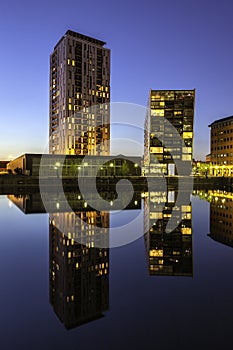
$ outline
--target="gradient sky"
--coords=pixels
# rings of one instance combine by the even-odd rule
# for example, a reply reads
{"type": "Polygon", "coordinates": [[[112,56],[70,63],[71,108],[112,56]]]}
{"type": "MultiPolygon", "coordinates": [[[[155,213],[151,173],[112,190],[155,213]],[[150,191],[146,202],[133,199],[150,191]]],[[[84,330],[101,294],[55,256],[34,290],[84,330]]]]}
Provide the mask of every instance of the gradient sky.
{"type": "Polygon", "coordinates": [[[8,159],[10,155],[14,157],[26,152],[43,152],[48,142],[49,88],[49,56],[60,37],[69,29],[106,41],[111,51],[111,101],[116,102],[128,102],[146,106],[149,89],[196,89],[195,138],[194,156],[199,159],[204,157],[209,151],[209,123],[217,119],[233,114],[233,27],[232,23],[233,13],[233,1],[197,0],[137,1],[127,0],[110,1],[105,0],[73,1],[54,1],[8,0],[0,3],[1,50],[0,63],[0,97],[1,105],[0,118],[1,124],[0,143],[0,160],[8,159]]]}

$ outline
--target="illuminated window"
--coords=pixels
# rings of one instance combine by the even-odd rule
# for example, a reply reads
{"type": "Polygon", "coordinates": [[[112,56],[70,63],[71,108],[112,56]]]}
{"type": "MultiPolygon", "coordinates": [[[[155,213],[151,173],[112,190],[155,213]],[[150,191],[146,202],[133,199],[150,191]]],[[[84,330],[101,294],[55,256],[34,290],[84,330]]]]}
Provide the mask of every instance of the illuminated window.
{"type": "Polygon", "coordinates": [[[160,117],[164,116],[164,109],[152,109],[151,112],[151,116],[162,116],[160,117]]]}
{"type": "Polygon", "coordinates": [[[161,153],[159,154],[163,153],[163,147],[150,147],[150,153],[161,153]]]}
{"type": "Polygon", "coordinates": [[[168,191],[168,203],[171,203],[175,201],[175,192],[173,191],[168,191]]]}
{"type": "Polygon", "coordinates": [[[183,132],[183,139],[190,138],[192,138],[193,134],[192,132],[183,132]]]}
{"type": "Polygon", "coordinates": [[[181,230],[182,234],[188,234],[188,235],[192,234],[192,229],[190,228],[182,228],[181,230]]]}
{"type": "Polygon", "coordinates": [[[181,209],[183,212],[191,212],[191,206],[187,206],[183,205],[182,204],[181,209]]]}
{"type": "Polygon", "coordinates": [[[191,154],[183,154],[182,156],[182,160],[185,161],[191,161],[192,159],[192,158],[191,154]]]}
{"type": "Polygon", "coordinates": [[[163,213],[157,212],[150,212],[150,219],[162,219],[163,217],[163,213]]]}
{"type": "Polygon", "coordinates": [[[185,153],[192,153],[192,147],[183,147],[182,152],[185,153]]]}
{"type": "Polygon", "coordinates": [[[152,251],[151,249],[149,255],[152,257],[162,257],[163,255],[163,250],[161,249],[162,250],[157,249],[153,249],[152,251]]]}

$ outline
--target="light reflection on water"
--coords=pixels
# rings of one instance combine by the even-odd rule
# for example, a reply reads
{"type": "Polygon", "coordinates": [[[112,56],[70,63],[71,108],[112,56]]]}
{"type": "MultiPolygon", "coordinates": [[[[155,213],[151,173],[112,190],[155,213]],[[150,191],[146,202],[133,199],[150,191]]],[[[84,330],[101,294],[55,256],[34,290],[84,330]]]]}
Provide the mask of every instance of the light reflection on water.
{"type": "MultiPolygon", "coordinates": [[[[65,235],[49,219],[48,214],[35,213],[41,203],[30,203],[30,198],[14,198],[0,197],[0,221],[1,233],[0,238],[1,318],[2,347],[29,349],[76,347],[77,342],[80,349],[94,347],[98,349],[139,348],[159,345],[166,349],[174,347],[195,349],[201,345],[214,348],[221,344],[222,348],[231,344],[231,327],[233,319],[232,282],[233,251],[231,245],[232,229],[232,199],[230,195],[222,192],[201,191],[193,196],[190,208],[184,208],[184,217],[174,236],[164,235],[164,228],[169,217],[172,203],[168,203],[161,216],[146,198],[141,208],[127,210],[122,213],[101,214],[88,211],[78,213],[84,221],[92,220],[96,225],[108,227],[124,224],[143,210],[141,226],[145,228],[146,234],[131,244],[113,249],[85,247],[72,240],[72,233],[65,235]],[[154,226],[150,223],[156,218],[158,222],[154,226]],[[25,216],[27,210],[33,212],[25,216]]],[[[64,213],[57,212],[57,216],[64,217],[64,213]]],[[[79,227],[79,233],[86,228],[79,227]]]]}

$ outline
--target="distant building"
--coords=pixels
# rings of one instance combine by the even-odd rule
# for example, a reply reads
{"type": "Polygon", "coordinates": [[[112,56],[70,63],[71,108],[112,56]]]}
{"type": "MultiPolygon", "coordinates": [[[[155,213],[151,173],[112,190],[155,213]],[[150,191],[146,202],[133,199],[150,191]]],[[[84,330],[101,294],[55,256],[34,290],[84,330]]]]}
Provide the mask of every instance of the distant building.
{"type": "Polygon", "coordinates": [[[193,155],[193,128],[194,114],[195,90],[150,90],[148,111],[145,123],[145,142],[144,161],[145,171],[150,174],[154,174],[161,172],[166,175],[177,175],[177,170],[174,164],[182,161],[184,166],[186,161],[190,163],[190,169],[193,155]],[[174,126],[173,130],[170,125],[174,126]]]}
{"type": "Polygon", "coordinates": [[[210,140],[211,160],[212,166],[211,175],[218,176],[233,176],[233,116],[223,118],[215,121],[209,125],[210,129],[210,140]]]}
{"type": "Polygon", "coordinates": [[[206,163],[210,163],[211,161],[211,154],[207,154],[206,157],[206,163]]]}
{"type": "Polygon", "coordinates": [[[108,104],[110,101],[110,50],[104,47],[106,43],[100,40],[78,33],[68,30],[55,46],[53,52],[50,57],[50,105],[49,152],[53,154],[86,155],[109,155],[109,143],[103,143],[110,139],[110,113],[108,104]],[[94,110],[89,108],[96,106],[94,110]]]}
{"type": "Polygon", "coordinates": [[[0,172],[4,172],[7,171],[7,164],[10,162],[8,161],[0,161],[0,172]]]}

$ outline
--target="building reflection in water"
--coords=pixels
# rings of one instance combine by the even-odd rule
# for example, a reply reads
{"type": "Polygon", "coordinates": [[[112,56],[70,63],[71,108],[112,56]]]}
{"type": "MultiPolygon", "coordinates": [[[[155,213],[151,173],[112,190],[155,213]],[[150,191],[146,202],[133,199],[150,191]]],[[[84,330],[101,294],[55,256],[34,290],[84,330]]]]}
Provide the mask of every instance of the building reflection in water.
{"type": "Polygon", "coordinates": [[[200,198],[204,199],[210,202],[210,232],[208,235],[209,237],[218,242],[233,247],[233,193],[225,191],[215,190],[200,190],[195,192],[200,198]]]}
{"type": "MultiPolygon", "coordinates": [[[[98,318],[102,317],[104,311],[108,310],[109,302],[109,248],[95,248],[91,247],[91,238],[88,245],[82,245],[76,241],[77,232],[80,234],[84,233],[87,234],[85,224],[81,224],[81,220],[75,220],[76,216],[81,217],[83,221],[101,228],[109,228],[109,213],[93,212],[66,213],[55,213],[49,225],[49,243],[50,261],[49,265],[50,297],[50,302],[60,320],[64,323],[65,327],[69,329],[98,318]],[[70,232],[62,232],[56,227],[57,221],[67,221],[67,228],[70,227],[70,232]]],[[[89,232],[90,238],[95,234],[94,230],[89,232]]]]}
{"type": "MultiPolygon", "coordinates": [[[[50,302],[53,307],[54,311],[66,328],[70,329],[104,316],[103,312],[109,309],[109,248],[95,248],[99,236],[101,242],[108,246],[109,234],[109,212],[101,212],[90,210],[78,193],[76,201],[74,193],[66,193],[67,197],[72,203],[74,209],[83,209],[75,212],[62,212],[63,203],[59,203],[59,199],[54,192],[51,196],[51,209],[54,210],[53,214],[50,213],[49,228],[49,268],[50,302]],[[80,244],[84,236],[86,245],[80,244]],[[62,227],[62,231],[58,229],[62,227]]],[[[8,195],[9,200],[15,204],[20,210],[26,214],[39,213],[46,213],[39,193],[32,193],[25,195],[8,195]]]]}
{"type": "MultiPolygon", "coordinates": [[[[63,204],[56,193],[51,193],[51,203],[49,204],[51,209],[49,225],[49,268],[50,302],[56,314],[68,330],[104,316],[104,312],[108,310],[109,306],[109,248],[97,248],[99,241],[105,247],[109,247],[109,237],[110,213],[106,211],[96,211],[89,207],[80,194],[71,192],[73,193],[66,193],[66,197],[74,211],[67,212],[63,212],[63,204]],[[85,244],[81,244],[84,238],[85,244]]],[[[26,214],[39,213],[46,213],[39,193],[31,193],[26,195],[9,195],[8,197],[20,210],[26,214]]],[[[126,209],[141,209],[141,192],[135,192],[131,201],[128,205],[126,209]]],[[[106,200],[113,201],[112,210],[120,209],[114,205],[115,194],[108,191],[101,196],[106,200]]]]}
{"type": "MultiPolygon", "coordinates": [[[[185,276],[193,276],[192,242],[192,210],[191,201],[189,205],[183,205],[179,207],[175,204],[177,196],[177,192],[174,190],[170,190],[167,192],[151,192],[145,196],[145,223],[145,242],[147,254],[149,274],[154,275],[185,276]],[[177,226],[172,232],[168,233],[166,231],[166,226],[172,215],[174,220],[177,222],[177,226]]],[[[187,192],[187,196],[191,196],[187,192]]]]}

